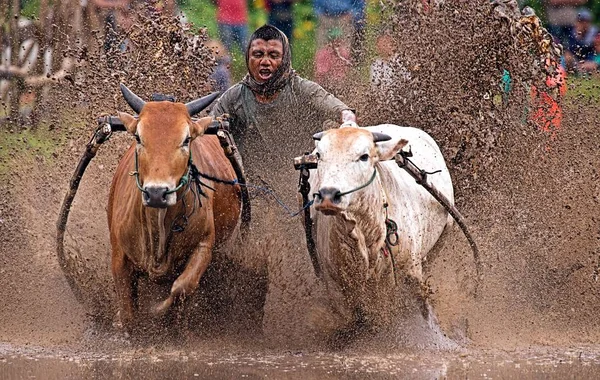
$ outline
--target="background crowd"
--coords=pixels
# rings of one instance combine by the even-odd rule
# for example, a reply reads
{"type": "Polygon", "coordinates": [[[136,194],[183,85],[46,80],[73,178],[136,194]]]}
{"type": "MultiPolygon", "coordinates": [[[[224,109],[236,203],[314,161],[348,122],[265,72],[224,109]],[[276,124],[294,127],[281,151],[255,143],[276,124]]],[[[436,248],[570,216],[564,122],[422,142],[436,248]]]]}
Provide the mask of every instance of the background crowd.
{"type": "MultiPolygon", "coordinates": [[[[322,84],[338,83],[348,75],[350,67],[357,63],[364,63],[364,58],[360,53],[365,42],[365,24],[378,20],[379,0],[187,0],[169,1],[151,0],[156,8],[175,13],[197,27],[206,27],[213,39],[210,44],[218,64],[214,77],[219,88],[224,89],[245,72],[244,53],[250,32],[265,23],[276,26],[288,37],[292,49],[293,65],[302,75],[313,78],[322,84]]],[[[561,63],[570,73],[596,73],[600,67],[600,33],[596,24],[600,17],[600,0],[519,0],[520,7],[530,6],[535,9],[549,31],[565,47],[561,63]]],[[[390,51],[389,31],[382,27],[369,40],[370,52],[374,53],[371,79],[377,81],[385,80],[385,62],[394,58],[390,51]]],[[[126,15],[134,0],[88,0],[97,7],[107,9],[107,20],[116,26],[119,14],[126,15]],[[111,15],[111,8],[115,9],[116,17],[111,15]]],[[[127,26],[126,16],[120,18],[120,25],[127,26]]],[[[431,0],[422,0],[426,7],[431,0]]]]}
{"type": "MultiPolygon", "coordinates": [[[[171,14],[196,27],[205,27],[212,39],[208,44],[213,49],[217,65],[213,78],[220,89],[226,89],[245,73],[245,51],[250,32],[266,23],[272,24],[284,32],[290,42],[294,67],[301,75],[314,79],[328,88],[342,81],[348,75],[352,66],[366,63],[371,69],[371,80],[380,84],[386,82],[390,75],[388,63],[395,58],[390,30],[381,26],[370,28],[367,36],[366,25],[377,25],[380,14],[380,0],[81,0],[81,6],[92,11],[85,14],[96,14],[96,22],[104,24],[106,49],[114,48],[116,30],[129,28],[133,23],[137,7],[144,7],[171,14]]],[[[600,0],[518,0],[520,7],[530,6],[535,9],[549,31],[565,48],[561,63],[568,72],[583,74],[597,73],[600,67],[600,33],[596,24],[600,17],[600,0]]],[[[38,0],[21,0],[23,13],[36,13],[34,8],[40,4],[38,0]]],[[[427,8],[433,0],[421,0],[427,8]]],[[[127,49],[123,43],[119,41],[118,49],[127,49]]],[[[408,77],[410,73],[401,73],[408,77]]]]}
{"type": "Polygon", "coordinates": [[[535,9],[545,23],[546,28],[563,47],[562,65],[570,72],[583,74],[596,73],[600,67],[600,32],[596,24],[600,19],[600,1],[596,0],[531,0],[527,1],[520,1],[520,6],[530,6],[535,9]]]}

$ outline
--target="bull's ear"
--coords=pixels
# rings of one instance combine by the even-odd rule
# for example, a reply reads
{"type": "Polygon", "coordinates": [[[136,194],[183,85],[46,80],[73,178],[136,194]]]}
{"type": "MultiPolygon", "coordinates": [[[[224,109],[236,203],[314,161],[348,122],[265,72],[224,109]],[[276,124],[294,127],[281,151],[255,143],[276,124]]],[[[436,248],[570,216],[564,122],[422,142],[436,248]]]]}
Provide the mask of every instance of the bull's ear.
{"type": "Polygon", "coordinates": [[[135,134],[137,129],[138,121],[135,117],[129,114],[122,112],[118,112],[118,116],[119,118],[123,123],[127,130],[130,134],[135,134]]]}
{"type": "Polygon", "coordinates": [[[405,139],[401,139],[394,144],[393,142],[381,143],[377,144],[377,148],[380,161],[385,161],[393,158],[402,148],[408,144],[408,141],[405,139]]]}
{"type": "Polygon", "coordinates": [[[190,129],[190,137],[193,139],[204,134],[206,130],[211,124],[213,120],[212,116],[208,116],[192,121],[192,123],[190,129]]]}

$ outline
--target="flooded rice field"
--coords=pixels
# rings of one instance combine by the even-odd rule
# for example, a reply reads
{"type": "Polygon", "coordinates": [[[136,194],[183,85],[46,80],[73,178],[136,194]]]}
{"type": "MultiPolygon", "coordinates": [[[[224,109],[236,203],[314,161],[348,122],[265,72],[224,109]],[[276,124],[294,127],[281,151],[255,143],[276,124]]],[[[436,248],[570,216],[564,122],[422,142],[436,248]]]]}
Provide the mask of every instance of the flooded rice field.
{"type": "Polygon", "coordinates": [[[1,346],[0,351],[0,373],[3,379],[105,379],[136,379],[142,376],[149,380],[170,378],[183,379],[229,379],[233,378],[246,379],[388,379],[392,378],[415,379],[555,379],[596,378],[600,370],[600,362],[597,353],[592,354],[588,348],[571,349],[563,352],[550,352],[543,348],[521,352],[488,352],[443,354],[433,354],[429,352],[411,353],[306,353],[301,351],[277,353],[232,352],[213,350],[206,352],[194,351],[176,351],[164,352],[149,349],[125,350],[119,354],[100,355],[96,353],[45,352],[41,349],[16,350],[8,346],[1,346]]]}
{"type": "MultiPolygon", "coordinates": [[[[170,19],[141,20],[127,38],[141,60],[120,52],[109,59],[98,50],[66,50],[64,56],[73,56],[78,73],[49,92],[36,112],[43,122],[35,132],[10,124],[0,159],[0,379],[274,378],[279,379],[437,379],[441,378],[534,379],[597,378],[600,371],[600,179],[598,78],[584,78],[568,73],[566,95],[556,99],[556,89],[544,87],[550,68],[541,64],[554,56],[535,22],[511,8],[512,1],[478,2],[437,1],[425,12],[422,1],[386,1],[383,14],[396,56],[390,84],[374,88],[365,81],[358,66],[352,80],[332,88],[336,95],[356,109],[360,126],[388,123],[417,127],[429,133],[439,145],[453,180],[456,202],[479,246],[483,273],[477,278],[473,256],[464,235],[456,225],[446,230],[423,264],[425,294],[434,315],[427,318],[410,291],[410,281],[398,281],[387,300],[391,305],[370,328],[340,329],[336,305],[313,272],[300,219],[289,217],[272,198],[252,192],[253,223],[248,239],[230,251],[216,254],[198,288],[170,318],[152,318],[147,310],[168,294],[170,287],[140,278],[141,336],[130,337],[123,328],[111,271],[107,202],[116,164],[135,139],[124,133],[116,133],[102,146],[86,171],[71,208],[64,241],[65,259],[62,266],[57,256],[56,223],[69,180],[100,115],[131,112],[118,90],[123,82],[146,100],[154,93],[172,94],[184,103],[210,92],[213,84],[208,77],[213,64],[204,29],[193,38],[170,19]],[[544,121],[547,111],[535,88],[545,90],[561,111],[544,121]],[[39,141],[43,137],[53,153],[45,154],[39,141]]],[[[301,147],[279,144],[277,161],[263,163],[274,178],[261,178],[287,205],[296,205],[297,174],[291,160],[305,151],[301,147]]],[[[312,126],[298,126],[310,149],[312,126]]]]}

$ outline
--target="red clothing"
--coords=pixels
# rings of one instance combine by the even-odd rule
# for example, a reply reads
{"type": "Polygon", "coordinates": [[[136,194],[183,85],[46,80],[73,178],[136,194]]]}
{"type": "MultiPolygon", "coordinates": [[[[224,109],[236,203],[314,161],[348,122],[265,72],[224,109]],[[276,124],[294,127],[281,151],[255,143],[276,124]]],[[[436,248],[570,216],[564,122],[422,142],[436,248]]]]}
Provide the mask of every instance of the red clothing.
{"type": "Polygon", "coordinates": [[[556,137],[556,134],[561,127],[562,117],[562,108],[560,102],[561,98],[565,96],[567,90],[566,81],[566,71],[559,64],[555,64],[556,72],[555,76],[548,75],[546,79],[546,85],[549,89],[540,91],[533,85],[531,89],[531,94],[533,109],[530,115],[530,119],[537,127],[550,135],[552,139],[556,137]]]}
{"type": "Polygon", "coordinates": [[[247,13],[248,13],[246,0],[217,0],[217,23],[240,25],[239,24],[247,24],[247,13]]]}

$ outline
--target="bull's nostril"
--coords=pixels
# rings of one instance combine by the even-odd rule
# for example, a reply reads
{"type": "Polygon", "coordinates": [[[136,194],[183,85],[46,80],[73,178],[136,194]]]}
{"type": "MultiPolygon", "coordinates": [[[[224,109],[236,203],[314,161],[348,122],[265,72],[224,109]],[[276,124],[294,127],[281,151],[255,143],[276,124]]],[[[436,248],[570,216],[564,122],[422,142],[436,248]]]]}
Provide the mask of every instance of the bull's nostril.
{"type": "Polygon", "coordinates": [[[333,203],[340,203],[343,195],[337,188],[331,187],[325,187],[320,189],[318,193],[314,194],[319,197],[321,201],[326,201],[326,200],[333,203]]]}
{"type": "Polygon", "coordinates": [[[341,200],[341,194],[342,196],[341,191],[340,193],[339,191],[335,193],[333,197],[333,202],[335,203],[339,203],[341,200]]]}

